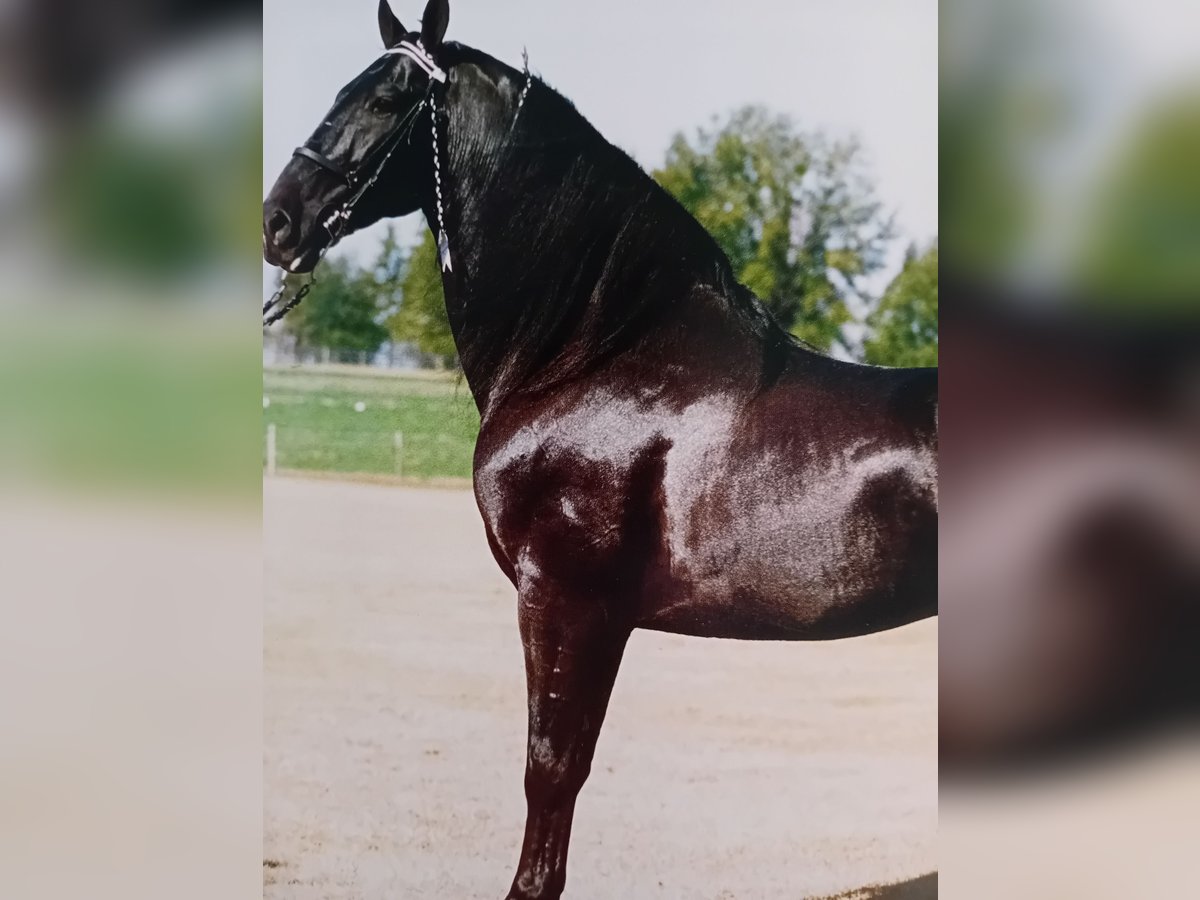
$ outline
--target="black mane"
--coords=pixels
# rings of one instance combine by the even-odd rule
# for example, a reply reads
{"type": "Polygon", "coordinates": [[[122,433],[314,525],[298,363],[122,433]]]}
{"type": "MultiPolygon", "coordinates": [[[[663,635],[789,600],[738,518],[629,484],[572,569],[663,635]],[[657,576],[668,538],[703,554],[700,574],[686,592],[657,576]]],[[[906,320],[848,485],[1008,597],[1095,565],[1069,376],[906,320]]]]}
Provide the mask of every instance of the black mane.
{"type": "Polygon", "coordinates": [[[737,282],[727,257],[708,232],[626,153],[610,143],[559,93],[536,77],[517,116],[516,111],[525,75],[476,50],[447,43],[443,59],[455,76],[448,98],[446,225],[455,269],[444,278],[449,312],[465,373],[481,408],[518,388],[540,388],[581,373],[668,324],[681,305],[706,308],[729,329],[756,338],[764,353],[763,372],[777,370],[796,341],[776,324],[756,297],[737,282]]]}

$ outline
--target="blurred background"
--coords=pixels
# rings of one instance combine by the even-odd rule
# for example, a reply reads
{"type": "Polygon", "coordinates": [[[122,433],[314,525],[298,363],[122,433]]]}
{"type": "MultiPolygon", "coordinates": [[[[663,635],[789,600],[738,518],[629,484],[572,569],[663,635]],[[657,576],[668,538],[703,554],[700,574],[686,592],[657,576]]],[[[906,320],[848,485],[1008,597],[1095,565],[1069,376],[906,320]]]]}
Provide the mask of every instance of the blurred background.
{"type": "Polygon", "coordinates": [[[0,718],[0,892],[11,897],[250,897],[260,891],[261,578],[258,305],[260,291],[261,9],[250,3],[125,0],[103,3],[17,1],[0,5],[0,549],[0,718]]]}
{"type": "Polygon", "coordinates": [[[954,898],[1173,897],[1194,893],[1195,862],[1184,834],[1195,836],[1200,785],[1195,730],[1200,702],[1200,206],[1200,9],[1187,2],[1100,0],[948,0],[941,4],[940,77],[942,260],[949,298],[940,318],[942,341],[940,608],[941,889],[954,898]]]}

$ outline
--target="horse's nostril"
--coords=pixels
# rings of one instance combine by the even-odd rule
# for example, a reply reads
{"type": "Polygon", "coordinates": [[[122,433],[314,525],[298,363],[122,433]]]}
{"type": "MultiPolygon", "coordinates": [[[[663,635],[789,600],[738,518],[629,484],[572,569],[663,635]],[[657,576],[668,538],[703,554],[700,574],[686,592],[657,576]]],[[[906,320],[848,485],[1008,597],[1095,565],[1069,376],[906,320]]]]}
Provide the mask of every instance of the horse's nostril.
{"type": "Polygon", "coordinates": [[[281,208],[277,208],[268,215],[267,223],[268,235],[276,245],[282,245],[290,235],[291,227],[291,217],[281,208]]]}

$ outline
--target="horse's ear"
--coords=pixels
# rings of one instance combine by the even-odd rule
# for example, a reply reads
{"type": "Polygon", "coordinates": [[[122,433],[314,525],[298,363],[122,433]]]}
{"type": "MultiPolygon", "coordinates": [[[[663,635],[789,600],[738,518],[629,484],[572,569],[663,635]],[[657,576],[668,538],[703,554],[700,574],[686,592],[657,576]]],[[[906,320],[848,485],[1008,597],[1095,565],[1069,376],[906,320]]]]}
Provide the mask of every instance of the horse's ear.
{"type": "Polygon", "coordinates": [[[421,42],[427,51],[432,52],[440,46],[443,40],[447,29],[449,18],[449,7],[448,0],[429,0],[422,18],[422,29],[421,42]]]}
{"type": "Polygon", "coordinates": [[[390,49],[400,42],[407,31],[392,11],[388,0],[380,0],[378,10],[378,18],[380,33],[385,49],[390,49]]]}

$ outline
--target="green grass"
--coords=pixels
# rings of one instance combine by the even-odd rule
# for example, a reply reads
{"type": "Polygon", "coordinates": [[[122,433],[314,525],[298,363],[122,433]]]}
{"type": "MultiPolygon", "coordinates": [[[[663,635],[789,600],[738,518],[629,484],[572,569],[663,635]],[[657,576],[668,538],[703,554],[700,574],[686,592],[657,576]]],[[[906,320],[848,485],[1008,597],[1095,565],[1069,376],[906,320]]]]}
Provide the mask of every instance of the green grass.
{"type": "Polygon", "coordinates": [[[393,475],[419,479],[470,478],[472,456],[480,421],[468,388],[460,378],[430,373],[398,373],[381,370],[342,368],[272,368],[263,371],[264,408],[263,413],[264,453],[267,425],[276,425],[277,465],[279,469],[393,475]],[[402,450],[396,451],[395,434],[402,434],[402,450]],[[363,403],[364,411],[356,411],[355,403],[363,403]]]}
{"type": "Polygon", "coordinates": [[[203,304],[158,306],[102,302],[66,316],[49,313],[55,303],[16,304],[0,330],[0,482],[46,484],[88,491],[131,493],[159,498],[196,496],[214,500],[259,500],[261,475],[253,464],[256,422],[259,416],[254,386],[259,377],[261,350],[245,336],[246,326],[234,316],[213,315],[203,304]]]}

